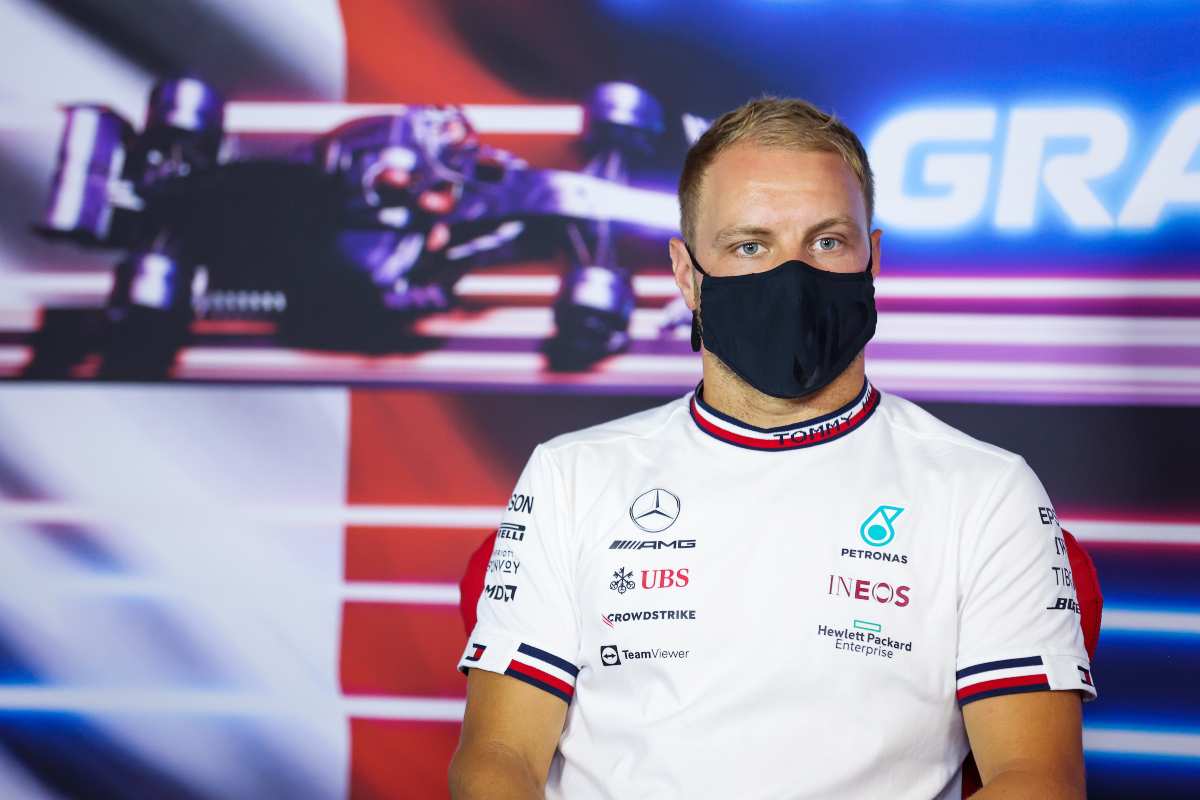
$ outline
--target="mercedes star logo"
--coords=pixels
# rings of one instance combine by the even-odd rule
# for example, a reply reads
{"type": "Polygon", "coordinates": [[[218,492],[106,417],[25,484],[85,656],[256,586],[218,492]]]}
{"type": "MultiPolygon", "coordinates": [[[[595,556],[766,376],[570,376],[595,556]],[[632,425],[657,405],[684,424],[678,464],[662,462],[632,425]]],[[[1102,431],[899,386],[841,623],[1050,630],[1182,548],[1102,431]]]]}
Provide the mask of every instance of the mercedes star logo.
{"type": "Polygon", "coordinates": [[[680,502],[678,497],[667,490],[656,488],[644,493],[634,500],[630,507],[630,517],[637,526],[648,533],[657,533],[665,530],[673,524],[680,514],[680,502]]]}

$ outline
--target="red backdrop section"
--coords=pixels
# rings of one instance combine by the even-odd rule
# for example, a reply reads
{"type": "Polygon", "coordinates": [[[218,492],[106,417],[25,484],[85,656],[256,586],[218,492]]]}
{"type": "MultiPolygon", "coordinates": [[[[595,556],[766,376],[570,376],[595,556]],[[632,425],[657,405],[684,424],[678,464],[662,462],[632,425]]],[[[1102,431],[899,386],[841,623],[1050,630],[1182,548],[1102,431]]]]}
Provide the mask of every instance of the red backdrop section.
{"type": "MultiPolygon", "coordinates": [[[[410,509],[501,508],[517,473],[476,439],[457,398],[421,391],[388,392],[364,390],[351,392],[347,492],[348,505],[410,509]]],[[[388,698],[427,697],[462,698],[466,680],[453,668],[465,641],[456,605],[346,601],[343,612],[340,682],[346,694],[388,698]]],[[[351,797],[447,797],[446,772],[460,728],[456,722],[421,722],[351,718],[351,797]]],[[[345,533],[345,576],[347,581],[420,584],[457,583],[469,555],[490,532],[488,527],[349,525],[345,533]]]]}
{"type": "MultiPolygon", "coordinates": [[[[372,517],[371,524],[348,524],[345,539],[345,580],[351,585],[455,590],[471,553],[494,531],[494,523],[482,524],[483,518],[498,517],[533,446],[557,434],[631,413],[662,402],[659,397],[591,397],[357,389],[350,391],[347,502],[351,513],[362,512],[372,517]]],[[[343,606],[340,675],[343,692],[361,698],[463,698],[466,680],[453,668],[466,641],[456,601],[424,603],[407,599],[400,603],[348,598],[343,606]]],[[[445,774],[458,736],[458,722],[402,722],[354,717],[351,721],[351,787],[354,798],[395,797],[446,797],[445,774]]]]}

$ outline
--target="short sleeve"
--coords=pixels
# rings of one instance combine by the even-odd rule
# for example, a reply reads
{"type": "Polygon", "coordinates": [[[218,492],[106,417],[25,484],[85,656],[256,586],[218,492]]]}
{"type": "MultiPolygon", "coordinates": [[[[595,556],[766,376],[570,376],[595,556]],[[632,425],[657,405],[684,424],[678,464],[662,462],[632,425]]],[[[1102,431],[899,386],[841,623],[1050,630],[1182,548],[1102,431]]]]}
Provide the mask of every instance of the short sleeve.
{"type": "Polygon", "coordinates": [[[477,609],[477,622],[457,667],[463,672],[475,668],[508,675],[570,702],[578,670],[579,633],[568,544],[569,538],[563,483],[551,456],[540,444],[533,452],[518,481],[499,526],[477,609]]]}
{"type": "Polygon", "coordinates": [[[994,696],[1044,690],[1076,690],[1088,701],[1097,695],[1080,627],[1080,614],[1066,543],[1053,508],[1038,478],[1023,460],[1018,460],[999,480],[966,520],[959,569],[959,622],[956,673],[959,705],[994,696]]]}

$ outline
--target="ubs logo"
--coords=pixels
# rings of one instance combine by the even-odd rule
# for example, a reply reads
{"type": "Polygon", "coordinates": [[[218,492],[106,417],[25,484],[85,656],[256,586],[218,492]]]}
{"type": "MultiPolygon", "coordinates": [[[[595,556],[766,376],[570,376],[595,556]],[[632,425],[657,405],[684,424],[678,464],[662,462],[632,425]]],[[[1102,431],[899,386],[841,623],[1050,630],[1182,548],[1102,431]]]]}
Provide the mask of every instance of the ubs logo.
{"type": "Polygon", "coordinates": [[[633,579],[634,573],[621,566],[619,569],[613,572],[613,578],[608,587],[622,595],[626,592],[634,589],[636,585],[633,579]]]}
{"type": "Polygon", "coordinates": [[[659,533],[671,527],[680,514],[680,502],[678,497],[667,490],[656,488],[643,493],[635,499],[629,509],[630,519],[641,529],[649,533],[659,533]]]}
{"type": "Polygon", "coordinates": [[[641,571],[641,584],[644,589],[651,589],[682,588],[688,586],[690,580],[689,575],[689,568],[680,568],[678,569],[657,569],[641,571]]]}

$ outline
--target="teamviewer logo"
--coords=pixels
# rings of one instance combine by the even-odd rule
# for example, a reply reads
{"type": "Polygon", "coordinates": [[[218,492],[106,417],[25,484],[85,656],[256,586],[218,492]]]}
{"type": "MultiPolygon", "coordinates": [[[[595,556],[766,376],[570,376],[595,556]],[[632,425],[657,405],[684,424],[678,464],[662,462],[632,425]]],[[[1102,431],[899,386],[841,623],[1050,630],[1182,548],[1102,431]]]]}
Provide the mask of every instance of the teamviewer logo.
{"type": "Polygon", "coordinates": [[[617,646],[613,645],[603,645],[600,649],[600,657],[601,661],[604,666],[613,666],[621,664],[617,646]]]}

